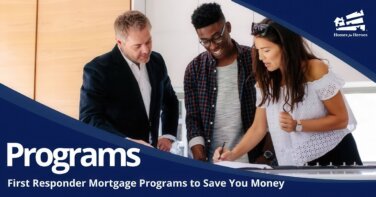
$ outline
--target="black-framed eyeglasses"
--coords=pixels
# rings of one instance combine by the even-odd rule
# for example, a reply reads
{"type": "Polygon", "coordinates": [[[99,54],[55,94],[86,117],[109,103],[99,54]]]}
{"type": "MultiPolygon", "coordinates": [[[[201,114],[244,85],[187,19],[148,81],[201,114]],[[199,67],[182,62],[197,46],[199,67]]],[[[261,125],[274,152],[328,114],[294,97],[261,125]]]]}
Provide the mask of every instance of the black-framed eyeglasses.
{"type": "Polygon", "coordinates": [[[219,36],[211,38],[212,39],[204,40],[199,40],[200,44],[204,46],[204,47],[208,47],[210,46],[212,42],[218,45],[222,43],[223,42],[223,38],[224,32],[226,26],[226,22],[223,27],[219,36]]]}
{"type": "Polygon", "coordinates": [[[270,26],[268,24],[252,23],[251,34],[252,35],[256,35],[265,36],[270,26]]]}

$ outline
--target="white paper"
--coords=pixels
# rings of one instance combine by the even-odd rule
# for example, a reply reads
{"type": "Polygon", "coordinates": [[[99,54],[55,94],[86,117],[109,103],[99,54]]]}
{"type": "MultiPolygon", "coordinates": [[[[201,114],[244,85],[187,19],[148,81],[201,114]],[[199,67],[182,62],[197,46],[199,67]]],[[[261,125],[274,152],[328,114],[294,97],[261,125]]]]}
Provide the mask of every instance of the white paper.
{"type": "Polygon", "coordinates": [[[241,162],[229,161],[222,161],[214,163],[214,164],[227,167],[238,169],[248,168],[261,169],[274,169],[271,166],[263,164],[244,163],[241,162]]]}

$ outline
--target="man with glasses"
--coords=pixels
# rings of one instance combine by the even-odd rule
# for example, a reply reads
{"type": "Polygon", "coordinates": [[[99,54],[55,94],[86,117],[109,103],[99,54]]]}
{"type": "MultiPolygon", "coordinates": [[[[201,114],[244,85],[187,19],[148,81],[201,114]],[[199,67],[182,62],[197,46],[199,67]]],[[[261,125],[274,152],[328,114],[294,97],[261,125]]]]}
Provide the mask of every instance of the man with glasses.
{"type": "MultiPolygon", "coordinates": [[[[240,45],[230,38],[231,26],[230,22],[226,21],[219,4],[213,3],[206,3],[198,7],[192,15],[191,19],[201,44],[206,50],[191,61],[187,67],[185,73],[184,84],[185,98],[187,135],[193,158],[199,160],[206,161],[210,161],[215,150],[218,146],[222,146],[228,149],[234,147],[242,137],[244,133],[251,125],[253,121],[256,108],[255,106],[256,94],[254,86],[255,82],[251,66],[251,51],[250,47],[240,45]]],[[[237,160],[243,162],[255,162],[256,158],[262,154],[261,148],[264,144],[264,140],[259,146],[249,153],[249,157],[245,156],[237,160]]]]}

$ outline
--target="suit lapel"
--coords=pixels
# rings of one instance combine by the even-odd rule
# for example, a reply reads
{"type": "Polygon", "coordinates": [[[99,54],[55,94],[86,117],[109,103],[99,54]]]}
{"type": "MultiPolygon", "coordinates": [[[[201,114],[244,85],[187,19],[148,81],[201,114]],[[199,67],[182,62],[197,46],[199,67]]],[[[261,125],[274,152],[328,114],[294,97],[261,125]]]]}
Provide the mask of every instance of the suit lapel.
{"type": "Polygon", "coordinates": [[[124,71],[127,83],[130,83],[126,85],[129,85],[133,87],[138,91],[134,92],[130,92],[130,94],[135,95],[137,104],[141,106],[140,107],[145,110],[143,110],[145,118],[147,119],[147,114],[143,100],[140,88],[136,79],[131,69],[126,60],[125,60],[118,47],[117,48],[116,44],[113,50],[113,56],[115,61],[119,67],[119,69],[124,71]]]}
{"type": "Polygon", "coordinates": [[[155,74],[157,73],[153,71],[155,64],[153,67],[152,61],[149,61],[146,65],[147,70],[151,87],[152,88],[151,93],[151,95],[149,117],[153,117],[151,116],[155,113],[156,101],[158,100],[157,97],[158,88],[158,84],[155,74]]]}
{"type": "MultiPolygon", "coordinates": [[[[116,45],[113,50],[113,52],[114,56],[113,56],[116,63],[120,70],[124,70],[126,74],[127,81],[131,83],[132,86],[137,86],[138,88],[138,84],[136,79],[130,67],[127,62],[122,55],[118,47],[116,45]]],[[[141,94],[140,95],[141,97],[141,94]]]]}

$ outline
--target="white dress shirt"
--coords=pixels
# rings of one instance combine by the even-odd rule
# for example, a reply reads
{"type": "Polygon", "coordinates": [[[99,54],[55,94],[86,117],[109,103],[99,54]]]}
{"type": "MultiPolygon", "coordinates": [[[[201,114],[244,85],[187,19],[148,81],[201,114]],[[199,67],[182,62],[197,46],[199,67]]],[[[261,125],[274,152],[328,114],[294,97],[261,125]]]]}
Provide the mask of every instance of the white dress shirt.
{"type": "Polygon", "coordinates": [[[123,54],[122,54],[129,66],[138,84],[145,108],[148,118],[149,118],[150,107],[151,95],[151,90],[152,90],[148,74],[146,67],[146,64],[140,64],[139,66],[130,60],[123,54]]]}
{"type": "MultiPolygon", "coordinates": [[[[151,95],[151,90],[152,90],[147,70],[146,65],[147,64],[140,64],[139,66],[130,60],[125,56],[120,48],[118,49],[120,50],[122,55],[128,64],[134,76],[137,81],[143,101],[144,105],[148,118],[149,118],[150,109],[151,95]]],[[[176,137],[169,134],[164,135],[160,136],[160,138],[166,138],[171,140],[174,141],[176,140],[176,137]]]]}

